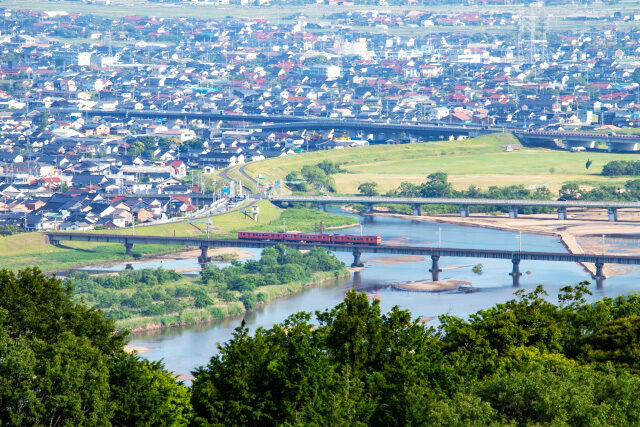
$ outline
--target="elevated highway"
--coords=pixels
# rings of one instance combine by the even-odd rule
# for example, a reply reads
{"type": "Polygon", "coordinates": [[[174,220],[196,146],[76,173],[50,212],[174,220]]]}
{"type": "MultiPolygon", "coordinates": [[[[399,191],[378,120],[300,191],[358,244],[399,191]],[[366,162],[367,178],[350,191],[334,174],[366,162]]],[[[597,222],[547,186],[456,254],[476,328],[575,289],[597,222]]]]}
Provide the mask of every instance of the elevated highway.
{"type": "Polygon", "coordinates": [[[504,131],[504,127],[488,127],[476,125],[447,124],[440,122],[423,122],[417,123],[395,122],[311,117],[276,115],[236,114],[221,112],[158,111],[144,110],[88,110],[52,109],[50,113],[80,113],[88,117],[98,116],[103,117],[163,119],[210,120],[234,121],[255,123],[257,128],[269,131],[304,130],[325,130],[329,129],[354,130],[368,133],[389,134],[405,133],[414,135],[447,136],[462,136],[473,137],[491,133],[504,131]]]}
{"type": "Polygon", "coordinates": [[[549,252],[536,252],[501,250],[456,248],[440,248],[421,246],[381,245],[361,245],[297,242],[258,241],[226,239],[212,239],[189,237],[143,236],[65,232],[49,232],[45,234],[51,244],[58,245],[65,241],[113,243],[124,245],[126,254],[131,255],[134,244],[153,244],[157,245],[198,247],[202,250],[198,261],[204,266],[210,261],[208,249],[214,247],[265,248],[280,244],[297,249],[306,250],[316,247],[321,247],[334,252],[351,252],[354,257],[353,266],[361,265],[360,258],[362,253],[382,253],[386,254],[431,256],[432,264],[430,271],[435,282],[439,279],[439,259],[443,256],[512,260],[513,266],[511,274],[514,286],[518,286],[521,274],[519,268],[520,262],[524,260],[563,262],[592,263],[596,264],[596,273],[594,277],[600,285],[604,278],[603,267],[606,263],[629,265],[640,265],[640,257],[623,255],[576,254],[549,252]]]}
{"type": "Polygon", "coordinates": [[[314,203],[324,210],[328,204],[346,204],[353,203],[365,205],[365,210],[370,212],[375,204],[402,204],[411,205],[414,215],[420,215],[420,205],[457,205],[460,209],[460,216],[469,216],[469,206],[494,206],[505,207],[509,209],[509,215],[515,219],[518,215],[518,207],[541,207],[556,208],[558,212],[558,219],[567,219],[567,208],[602,209],[607,209],[609,221],[618,221],[617,209],[640,209],[640,203],[630,202],[582,201],[536,200],[515,200],[468,198],[417,198],[376,196],[372,197],[362,196],[335,196],[331,197],[319,196],[279,196],[270,198],[273,203],[314,203]]]}
{"type": "Polygon", "coordinates": [[[611,133],[581,132],[537,131],[514,131],[514,135],[525,145],[540,145],[550,147],[557,147],[560,142],[564,147],[570,149],[580,147],[587,149],[592,149],[596,148],[596,144],[600,142],[606,143],[610,151],[637,151],[640,147],[640,136],[611,133]]]}

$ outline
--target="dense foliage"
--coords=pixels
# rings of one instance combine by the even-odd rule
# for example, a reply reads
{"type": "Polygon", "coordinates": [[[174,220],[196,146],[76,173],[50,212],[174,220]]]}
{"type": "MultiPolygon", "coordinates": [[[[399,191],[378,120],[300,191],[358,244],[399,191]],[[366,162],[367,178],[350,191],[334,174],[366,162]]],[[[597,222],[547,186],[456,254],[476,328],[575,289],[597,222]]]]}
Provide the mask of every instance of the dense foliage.
{"type": "Polygon", "coordinates": [[[409,313],[395,308],[388,314],[381,314],[378,301],[369,302],[365,295],[349,292],[344,302],[331,310],[317,313],[314,326],[309,313],[299,313],[270,329],[258,329],[252,337],[246,328],[237,328],[232,340],[220,347],[220,354],[213,357],[208,365],[197,369],[192,389],[195,424],[272,425],[281,424],[402,425],[637,425],[640,421],[640,357],[640,296],[631,296],[585,304],[583,297],[589,290],[583,284],[562,289],[559,306],[546,301],[541,287],[530,293],[518,292],[518,298],[472,315],[466,320],[452,316],[441,316],[438,329],[411,320],[409,313]]]}
{"type": "Polygon", "coordinates": [[[622,201],[632,201],[640,199],[640,179],[627,180],[623,186],[617,185],[604,185],[588,189],[581,187],[577,184],[571,183],[563,185],[559,191],[560,198],[567,200],[622,201]]]}
{"type": "MultiPolygon", "coordinates": [[[[441,172],[437,172],[429,175],[424,183],[418,185],[403,181],[398,188],[387,193],[388,196],[401,197],[459,198],[477,198],[505,200],[510,199],[550,200],[551,192],[545,187],[539,187],[534,190],[529,189],[522,185],[512,185],[503,187],[491,186],[485,190],[473,185],[464,190],[454,190],[448,179],[448,174],[441,172]]],[[[459,206],[425,205],[422,209],[434,212],[455,212],[459,206]]],[[[474,206],[469,208],[474,212],[480,212],[508,210],[508,207],[474,206]]],[[[546,213],[548,208],[531,206],[519,208],[523,214],[546,213]]]]}
{"type": "Polygon", "coordinates": [[[335,183],[331,175],[342,172],[346,172],[339,164],[324,159],[323,161],[315,165],[306,165],[302,167],[300,171],[291,171],[286,177],[287,184],[293,191],[309,191],[313,188],[319,191],[324,192],[328,191],[335,192],[335,183]]]}
{"type": "MultiPolygon", "coordinates": [[[[560,290],[558,306],[548,301],[541,286],[530,293],[519,290],[515,299],[464,318],[441,315],[437,329],[413,320],[408,312],[396,308],[382,315],[378,300],[369,301],[366,295],[350,291],[337,307],[316,314],[298,313],[269,329],[258,329],[253,336],[241,325],[207,365],[196,369],[192,389],[185,387],[164,370],[161,362],[144,361],[123,351],[124,334],[115,332],[113,324],[98,311],[73,302],[70,286],[33,268],[16,273],[0,270],[0,420],[1,425],[332,425],[591,425],[623,426],[640,424],[640,296],[608,298],[587,305],[584,298],[589,292],[585,283],[560,290]]],[[[274,257],[279,266],[297,254],[280,249],[264,255],[274,257]]]]}
{"type": "MultiPolygon", "coordinates": [[[[257,305],[259,291],[258,287],[283,284],[301,281],[309,281],[314,273],[343,270],[344,266],[333,254],[322,248],[316,248],[304,254],[299,251],[283,246],[264,249],[260,260],[249,260],[243,263],[233,260],[230,266],[221,269],[214,265],[208,266],[202,271],[199,279],[189,278],[173,271],[160,268],[121,272],[117,274],[98,276],[77,272],[70,274],[68,278],[73,287],[76,301],[82,301],[103,310],[106,317],[115,320],[154,317],[163,324],[172,320],[161,316],[180,314],[186,310],[209,308],[210,318],[222,318],[228,313],[215,306],[221,306],[240,300],[246,309],[252,309],[257,305]]],[[[190,323],[184,319],[183,323],[190,323]]]]}
{"type": "Polygon", "coordinates": [[[303,254],[298,250],[281,245],[263,249],[261,260],[249,260],[243,263],[236,261],[231,261],[231,266],[221,269],[215,266],[209,266],[202,271],[201,278],[203,284],[213,284],[219,289],[242,292],[253,291],[258,287],[288,283],[298,281],[310,280],[312,273],[322,271],[326,272],[339,270],[344,268],[344,264],[324,248],[316,247],[303,254]]]}
{"type": "Polygon", "coordinates": [[[0,270],[0,355],[0,425],[109,425],[113,423],[119,425],[170,425],[181,424],[190,418],[189,391],[174,379],[159,362],[151,363],[124,352],[123,345],[126,334],[115,332],[113,323],[102,316],[101,312],[74,302],[71,297],[71,287],[52,277],[45,277],[37,268],[23,270],[16,274],[6,270],[0,270]]]}
{"type": "Polygon", "coordinates": [[[640,175],[640,161],[622,160],[618,160],[614,161],[611,161],[604,165],[602,171],[602,175],[607,176],[636,176],[640,175]]]}

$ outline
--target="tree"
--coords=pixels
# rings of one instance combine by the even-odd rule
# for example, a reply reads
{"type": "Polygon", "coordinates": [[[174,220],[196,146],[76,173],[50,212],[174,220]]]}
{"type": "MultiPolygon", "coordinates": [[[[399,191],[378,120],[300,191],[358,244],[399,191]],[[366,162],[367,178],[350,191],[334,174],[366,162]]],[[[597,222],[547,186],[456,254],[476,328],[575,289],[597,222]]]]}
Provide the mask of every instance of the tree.
{"type": "Polygon", "coordinates": [[[364,196],[374,196],[378,195],[377,187],[377,183],[373,182],[366,182],[359,185],[358,188],[359,193],[364,196]]]}
{"type": "Polygon", "coordinates": [[[452,187],[448,180],[448,174],[441,172],[431,173],[427,178],[427,182],[420,186],[420,197],[450,197],[452,193],[452,187]]]}
{"type": "MultiPolygon", "coordinates": [[[[148,363],[124,353],[124,341],[126,333],[116,332],[112,321],[105,319],[100,311],[75,303],[72,299],[72,289],[69,283],[63,284],[58,278],[45,276],[38,268],[27,268],[16,273],[0,269],[0,291],[4,297],[0,301],[0,425],[108,425],[115,416],[141,423],[139,408],[144,407],[148,413],[162,413],[164,420],[178,419],[181,413],[189,414],[187,389],[165,374],[164,390],[172,390],[146,400],[135,408],[131,401],[143,398],[123,391],[134,389],[139,378],[120,371],[122,366],[115,361],[129,358],[128,363],[137,369],[146,369],[148,363]],[[177,394],[184,398],[176,399],[177,394]],[[116,392],[119,386],[122,392],[116,392]]],[[[153,386],[137,387],[153,396],[153,386]]],[[[158,371],[161,365],[153,365],[153,370],[158,371]]]]}
{"type": "Polygon", "coordinates": [[[578,184],[574,183],[569,183],[563,185],[559,191],[559,197],[568,200],[578,200],[581,195],[581,190],[578,184]]]}
{"type": "Polygon", "coordinates": [[[128,354],[120,354],[112,362],[110,378],[111,393],[114,404],[114,414],[110,422],[115,425],[164,425],[169,426],[186,425],[190,419],[191,413],[190,395],[188,389],[174,379],[172,375],[164,369],[162,362],[152,362],[141,359],[136,355],[128,354]]]}

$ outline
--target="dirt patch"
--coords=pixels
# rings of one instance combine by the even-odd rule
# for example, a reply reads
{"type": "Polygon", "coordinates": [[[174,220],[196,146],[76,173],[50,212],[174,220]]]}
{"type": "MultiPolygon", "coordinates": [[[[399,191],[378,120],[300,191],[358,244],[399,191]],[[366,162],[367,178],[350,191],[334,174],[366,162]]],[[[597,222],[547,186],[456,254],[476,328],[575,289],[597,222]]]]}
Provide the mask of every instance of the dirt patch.
{"type": "Polygon", "coordinates": [[[384,265],[397,265],[406,263],[411,262],[418,262],[425,261],[425,258],[421,256],[398,256],[394,257],[384,257],[367,259],[366,261],[370,263],[374,263],[384,265]]]}
{"type": "Polygon", "coordinates": [[[147,347],[139,347],[127,345],[124,346],[124,351],[128,353],[144,354],[151,350],[147,347]]]}
{"type": "Polygon", "coordinates": [[[440,281],[420,281],[400,283],[392,282],[391,286],[397,289],[408,291],[427,292],[436,292],[456,290],[462,286],[466,286],[471,285],[471,282],[455,280],[442,280],[440,281]]]}

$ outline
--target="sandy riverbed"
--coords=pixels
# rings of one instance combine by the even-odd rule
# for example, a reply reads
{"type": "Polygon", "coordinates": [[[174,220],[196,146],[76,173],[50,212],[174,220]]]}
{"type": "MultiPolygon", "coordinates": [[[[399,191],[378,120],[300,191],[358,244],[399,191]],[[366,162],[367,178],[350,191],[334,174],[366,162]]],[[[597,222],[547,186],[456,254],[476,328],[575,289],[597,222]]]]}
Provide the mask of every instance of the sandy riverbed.
{"type": "MultiPolygon", "coordinates": [[[[557,236],[570,253],[603,253],[602,235],[614,235],[618,238],[630,237],[640,237],[640,210],[622,210],[618,212],[618,222],[608,222],[606,209],[568,209],[568,220],[558,220],[556,214],[521,215],[517,218],[477,213],[469,217],[460,217],[455,215],[421,216],[414,216],[376,211],[368,215],[404,218],[408,217],[414,220],[444,223],[510,231],[532,233],[557,236]]],[[[608,243],[605,236],[604,252],[608,254],[640,255],[640,245],[627,245],[622,249],[615,239],[610,238],[608,243]]],[[[605,277],[610,277],[622,275],[634,270],[634,267],[624,267],[606,264],[604,268],[605,277]]],[[[583,267],[591,274],[595,274],[595,266],[591,263],[584,263],[583,267]]],[[[384,243],[393,244],[404,244],[398,239],[384,243]]],[[[525,239],[523,249],[527,251],[525,239]]],[[[345,207],[346,212],[353,210],[345,207]]]]}
{"type": "Polygon", "coordinates": [[[406,282],[402,283],[392,282],[391,286],[397,289],[408,291],[429,292],[436,292],[456,290],[462,286],[466,286],[471,285],[471,282],[455,280],[442,280],[438,281],[422,281],[406,282]]]}

